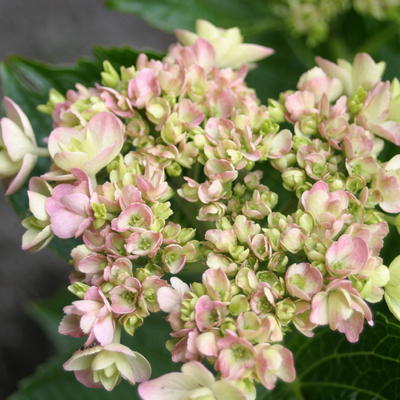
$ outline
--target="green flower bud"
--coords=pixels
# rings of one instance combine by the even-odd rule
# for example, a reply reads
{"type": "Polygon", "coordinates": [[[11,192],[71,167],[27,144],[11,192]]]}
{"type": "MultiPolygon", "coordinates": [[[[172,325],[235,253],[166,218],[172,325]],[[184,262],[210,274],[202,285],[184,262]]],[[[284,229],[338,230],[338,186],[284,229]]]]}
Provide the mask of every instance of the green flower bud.
{"type": "Polygon", "coordinates": [[[185,299],[182,301],[180,318],[184,321],[190,321],[194,319],[194,313],[195,305],[197,301],[197,298],[193,298],[191,299],[185,299]]]}
{"type": "Polygon", "coordinates": [[[177,240],[179,244],[183,245],[187,243],[189,241],[194,238],[196,233],[196,229],[192,228],[183,228],[179,233],[176,240],[177,240]]]}
{"type": "Polygon", "coordinates": [[[222,230],[228,230],[232,228],[232,224],[231,223],[227,217],[222,217],[221,219],[216,222],[216,228],[222,230]]]}
{"type": "Polygon", "coordinates": [[[360,87],[348,98],[347,105],[349,110],[352,115],[358,114],[362,107],[365,99],[368,93],[366,89],[362,87],[360,87]]]}
{"type": "Polygon", "coordinates": [[[270,243],[273,250],[276,251],[279,249],[280,243],[280,235],[281,235],[279,230],[275,228],[271,228],[273,229],[264,229],[264,232],[268,239],[269,239],[269,243],[270,243]]]}
{"type": "Polygon", "coordinates": [[[296,154],[290,152],[277,159],[271,160],[271,163],[274,168],[280,171],[283,171],[292,166],[296,164],[297,161],[296,154]]]}
{"type": "Polygon", "coordinates": [[[103,72],[101,72],[101,74],[102,84],[107,87],[114,88],[117,86],[120,80],[118,72],[115,70],[111,63],[107,60],[106,59],[103,63],[103,72]]]}
{"type": "Polygon", "coordinates": [[[237,262],[241,262],[247,258],[249,254],[250,251],[247,247],[247,249],[243,246],[234,246],[228,250],[233,259],[237,262]]]}
{"type": "Polygon", "coordinates": [[[241,313],[249,310],[250,308],[249,304],[245,295],[241,294],[233,297],[232,298],[229,306],[229,310],[232,315],[237,316],[241,313]]]}
{"type": "Polygon", "coordinates": [[[301,210],[298,210],[295,215],[296,223],[305,231],[309,233],[313,230],[314,226],[314,220],[312,216],[308,213],[305,212],[301,210]]]}
{"type": "Polygon", "coordinates": [[[269,260],[268,265],[268,269],[275,272],[281,273],[285,271],[286,270],[286,266],[288,263],[288,258],[284,252],[275,252],[271,257],[269,260]]]}
{"type": "Polygon", "coordinates": [[[49,92],[49,98],[46,104],[39,105],[37,108],[40,112],[51,115],[53,111],[55,106],[59,103],[63,103],[66,100],[64,96],[59,92],[56,89],[52,88],[49,92]]]}
{"type": "Polygon", "coordinates": [[[132,67],[121,67],[120,70],[121,80],[122,82],[127,84],[130,80],[134,78],[136,74],[136,71],[134,66],[130,66],[132,67]]]}
{"type": "Polygon", "coordinates": [[[346,179],[346,190],[349,191],[353,193],[357,193],[362,190],[366,186],[366,182],[364,178],[360,176],[351,176],[346,179]]]}
{"type": "Polygon", "coordinates": [[[313,185],[309,182],[305,182],[304,184],[298,186],[295,191],[297,197],[300,198],[304,192],[310,190],[312,186],[313,185]]]}
{"type": "Polygon", "coordinates": [[[105,282],[101,284],[101,288],[102,292],[106,294],[110,291],[116,286],[110,282],[105,282]]]}
{"type": "MultiPolygon", "coordinates": [[[[372,209],[366,209],[365,212],[364,219],[364,223],[369,224],[374,224],[380,222],[385,221],[385,220],[380,212],[372,209]]],[[[397,218],[396,219],[400,216],[399,215],[395,217],[397,218]]]]}
{"type": "Polygon", "coordinates": [[[202,150],[207,143],[207,141],[206,137],[202,134],[196,134],[193,139],[194,145],[200,150],[202,150]]]}
{"type": "Polygon", "coordinates": [[[270,119],[265,119],[267,120],[264,120],[260,128],[260,133],[263,134],[273,134],[278,132],[280,128],[278,123],[275,122],[270,119]]]}
{"type": "Polygon", "coordinates": [[[257,277],[259,281],[265,282],[269,284],[281,297],[285,294],[285,287],[283,278],[278,277],[276,274],[271,271],[261,271],[257,273],[257,277]]]}
{"type": "Polygon", "coordinates": [[[179,118],[178,114],[175,112],[170,114],[167,120],[163,126],[161,130],[161,137],[163,141],[167,144],[176,144],[183,140],[185,134],[182,122],[179,118]]]}
{"type": "Polygon", "coordinates": [[[342,174],[333,174],[335,175],[329,177],[326,181],[329,187],[330,191],[342,190],[345,189],[345,184],[346,186],[345,179],[346,179],[344,175],[342,174]]]}
{"type": "Polygon", "coordinates": [[[298,151],[302,146],[311,144],[311,140],[309,138],[302,136],[295,135],[293,138],[293,149],[296,151],[298,151]]]}
{"type": "Polygon", "coordinates": [[[94,217],[97,219],[107,220],[107,210],[105,204],[101,203],[91,203],[91,207],[93,211],[94,217]]]}
{"type": "Polygon", "coordinates": [[[173,213],[170,202],[155,202],[151,207],[151,208],[153,212],[154,216],[158,217],[164,220],[168,219],[173,213]]]}
{"type": "Polygon", "coordinates": [[[306,180],[306,176],[304,171],[297,168],[290,168],[285,171],[282,174],[283,185],[286,190],[292,191],[296,190],[297,187],[305,183],[306,180]]]}
{"type": "Polygon", "coordinates": [[[182,173],[182,167],[176,162],[174,161],[165,168],[166,172],[169,176],[176,177],[181,175],[182,173]]]}
{"type": "Polygon", "coordinates": [[[284,229],[287,225],[287,217],[281,213],[279,212],[272,212],[268,217],[268,226],[271,228],[275,228],[279,230],[280,231],[284,229]]]}
{"type": "Polygon", "coordinates": [[[229,330],[235,332],[237,330],[235,322],[232,318],[226,318],[220,327],[220,330],[223,335],[225,335],[228,329],[229,330]]]}
{"type": "Polygon", "coordinates": [[[74,282],[74,283],[70,285],[67,287],[70,292],[77,296],[77,297],[82,299],[89,288],[89,286],[81,282],[74,282]]]}
{"type": "Polygon", "coordinates": [[[171,352],[172,352],[172,351],[179,340],[178,338],[174,338],[172,339],[168,339],[165,344],[166,349],[171,352]]]}
{"type": "Polygon", "coordinates": [[[283,325],[287,325],[292,319],[294,315],[296,308],[296,306],[292,299],[287,298],[277,303],[276,304],[275,309],[276,315],[279,320],[282,324],[283,325]]]}
{"type": "Polygon", "coordinates": [[[284,118],[285,111],[283,105],[279,102],[273,99],[268,99],[268,112],[272,122],[277,123],[281,123],[285,121],[285,116],[284,118]]]}
{"type": "Polygon", "coordinates": [[[300,122],[300,129],[303,134],[309,136],[314,135],[318,133],[318,125],[319,121],[318,119],[318,115],[312,114],[314,115],[307,115],[302,118],[300,122]]]}
{"type": "Polygon", "coordinates": [[[129,335],[133,336],[135,333],[136,329],[142,326],[144,319],[140,316],[136,314],[132,315],[129,314],[124,316],[120,319],[125,330],[129,335]]]}
{"type": "Polygon", "coordinates": [[[191,284],[191,288],[193,292],[197,297],[201,297],[201,296],[206,294],[207,293],[206,289],[203,284],[202,284],[198,282],[194,282],[191,284]]]}
{"type": "Polygon", "coordinates": [[[149,271],[145,268],[136,268],[135,271],[135,276],[139,281],[143,282],[145,279],[151,275],[150,271],[149,271]]]}
{"type": "Polygon", "coordinates": [[[166,119],[170,112],[170,107],[169,102],[164,98],[158,97],[153,99],[147,104],[146,109],[146,115],[149,120],[156,125],[160,124],[166,119]]]}

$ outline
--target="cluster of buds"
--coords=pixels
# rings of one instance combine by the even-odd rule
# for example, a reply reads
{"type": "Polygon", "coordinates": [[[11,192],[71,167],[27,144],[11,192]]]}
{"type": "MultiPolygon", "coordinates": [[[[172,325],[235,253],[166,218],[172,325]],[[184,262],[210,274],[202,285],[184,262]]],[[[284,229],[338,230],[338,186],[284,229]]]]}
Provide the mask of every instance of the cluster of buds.
{"type": "Polygon", "coordinates": [[[91,89],[80,86],[64,95],[52,90],[47,104],[38,107],[53,117],[54,128],[47,140],[48,150],[38,149],[27,118],[16,104],[6,99],[8,117],[1,120],[2,155],[1,174],[10,177],[20,169],[7,192],[18,190],[30,170],[24,167],[24,157],[36,158],[48,151],[52,166],[43,176],[30,178],[28,194],[31,216],[24,220],[23,249],[37,252],[55,237],[80,239],[81,243],[71,251],[72,267],[69,290],[79,298],[66,308],[59,333],[86,339],[83,346],[65,364],[85,386],[111,389],[123,378],[133,384],[140,381],[139,393],[144,400],[177,398],[188,399],[255,399],[257,382],[271,391],[279,379],[290,383],[296,376],[292,352],[282,344],[287,331],[294,329],[309,338],[320,324],[343,333],[350,342],[357,341],[365,323],[374,324],[368,303],[378,302],[385,296],[391,310],[399,317],[398,260],[387,269],[379,255],[390,223],[398,224],[398,218],[385,213],[400,213],[400,156],[382,161],[384,139],[400,146],[399,81],[381,82],[384,64],[377,64],[366,54],[358,54],[352,64],[340,59],[337,64],[322,59],[299,79],[297,91],[288,91],[263,106],[244,81],[249,64],[272,53],[271,49],[243,43],[238,29],[223,30],[199,20],[196,33],[177,31],[181,44],[174,44],[162,60],[150,60],[142,53],[134,66],[117,69],[105,61],[100,83],[91,89]],[[144,357],[119,343],[122,330],[132,336],[150,313],[164,311],[172,331],[167,346],[174,362],[183,362],[182,373],[171,373],[150,381],[151,367],[144,357]],[[165,275],[193,269],[202,271],[201,280],[189,284],[174,276],[166,281],[165,275]],[[282,198],[269,188],[272,168],[282,176],[282,198]],[[217,380],[201,362],[209,364],[217,375],[217,380]],[[13,140],[24,138],[24,146],[17,147],[13,140]]]}

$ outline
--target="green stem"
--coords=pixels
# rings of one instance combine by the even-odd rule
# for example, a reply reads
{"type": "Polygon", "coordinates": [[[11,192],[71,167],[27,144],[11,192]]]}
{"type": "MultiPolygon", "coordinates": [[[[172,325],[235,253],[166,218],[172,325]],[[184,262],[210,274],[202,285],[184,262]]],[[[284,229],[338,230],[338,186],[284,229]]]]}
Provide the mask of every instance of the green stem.
{"type": "Polygon", "coordinates": [[[305,399],[301,391],[300,386],[300,385],[297,379],[294,382],[289,385],[297,400],[305,400],[305,399]]]}
{"type": "Polygon", "coordinates": [[[386,213],[379,213],[380,217],[382,217],[385,221],[394,226],[397,226],[397,220],[396,222],[397,217],[385,214],[386,213]]]}
{"type": "Polygon", "coordinates": [[[120,343],[121,331],[121,325],[117,324],[117,326],[116,326],[112,342],[115,343],[120,343]]]}
{"type": "Polygon", "coordinates": [[[36,147],[33,151],[32,149],[32,153],[40,157],[49,157],[49,152],[47,148],[36,147]]]}

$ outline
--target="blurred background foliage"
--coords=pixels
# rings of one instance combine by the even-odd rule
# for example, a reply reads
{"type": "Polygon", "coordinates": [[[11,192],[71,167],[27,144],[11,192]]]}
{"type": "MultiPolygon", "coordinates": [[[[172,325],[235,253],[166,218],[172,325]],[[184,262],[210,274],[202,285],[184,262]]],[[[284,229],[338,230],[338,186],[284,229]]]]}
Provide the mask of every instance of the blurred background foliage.
{"type": "MultiPolygon", "coordinates": [[[[262,62],[249,74],[248,83],[255,88],[262,102],[288,89],[294,89],[299,76],[306,70],[314,66],[315,55],[331,59],[343,58],[351,60],[357,52],[368,51],[375,59],[387,62],[386,78],[399,75],[400,57],[400,0],[135,0],[107,0],[106,5],[112,9],[138,15],[154,26],[167,32],[180,28],[193,30],[197,18],[207,19],[218,26],[228,28],[238,25],[247,41],[274,47],[276,54],[262,62]]],[[[257,399],[292,400],[372,400],[394,400],[400,397],[400,326],[388,312],[385,304],[373,307],[376,317],[376,327],[366,329],[358,344],[348,344],[341,334],[320,328],[312,340],[297,333],[289,334],[286,344],[295,354],[298,378],[294,384],[282,384],[272,393],[260,388],[257,399]]],[[[56,67],[19,57],[9,57],[0,67],[0,76],[3,92],[18,102],[31,119],[35,131],[39,137],[47,136],[52,122],[36,110],[37,105],[45,102],[49,88],[55,88],[63,93],[77,82],[92,86],[98,78],[103,60],[109,59],[115,67],[134,64],[138,52],[128,48],[99,48],[95,49],[92,58],[79,60],[74,66],[56,67]]],[[[81,344],[79,340],[64,337],[57,334],[57,327],[62,315],[62,307],[74,299],[65,291],[47,300],[29,304],[27,311],[42,327],[54,346],[56,354],[32,375],[21,382],[19,390],[9,400],[117,399],[121,400],[138,398],[135,389],[123,383],[112,394],[99,390],[89,390],[77,383],[71,373],[64,372],[61,365],[81,344]]],[[[153,377],[178,368],[171,361],[164,345],[168,335],[168,327],[160,315],[153,315],[133,338],[125,338],[125,343],[149,358],[153,366],[153,377]]],[[[387,265],[399,252],[399,235],[393,229],[386,240],[384,256],[387,265]]],[[[20,218],[27,215],[27,204],[25,192],[21,191],[10,199],[20,218]]],[[[68,259],[69,249],[75,244],[53,241],[52,246],[63,258],[68,259]]],[[[36,173],[43,171],[47,165],[39,165],[36,173]]],[[[397,149],[391,147],[390,152],[398,153],[397,149]]]]}

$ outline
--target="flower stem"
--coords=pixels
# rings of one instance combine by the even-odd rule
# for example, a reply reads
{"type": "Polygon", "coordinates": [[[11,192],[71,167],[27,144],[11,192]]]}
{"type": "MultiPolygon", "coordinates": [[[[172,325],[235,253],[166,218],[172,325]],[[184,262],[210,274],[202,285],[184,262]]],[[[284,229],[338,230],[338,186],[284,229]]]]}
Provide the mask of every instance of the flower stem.
{"type": "Polygon", "coordinates": [[[50,157],[49,152],[47,148],[36,147],[32,152],[34,154],[40,157],[50,157]]]}

